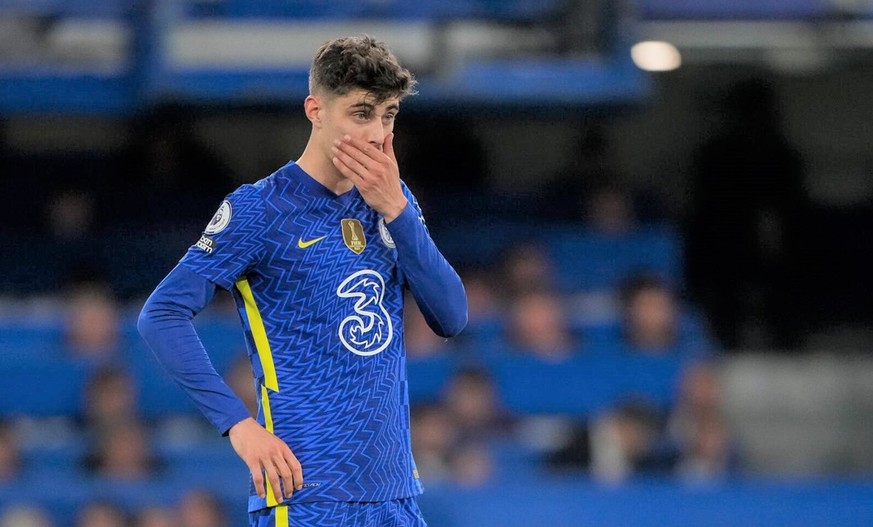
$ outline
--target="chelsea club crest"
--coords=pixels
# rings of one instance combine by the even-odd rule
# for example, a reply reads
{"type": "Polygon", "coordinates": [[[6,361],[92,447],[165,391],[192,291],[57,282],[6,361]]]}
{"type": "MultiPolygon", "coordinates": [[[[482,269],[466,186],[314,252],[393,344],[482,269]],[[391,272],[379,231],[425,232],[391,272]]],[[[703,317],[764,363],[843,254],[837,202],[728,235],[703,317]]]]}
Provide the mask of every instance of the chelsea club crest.
{"type": "Polygon", "coordinates": [[[378,222],[378,229],[382,240],[387,247],[392,248],[396,248],[396,245],[388,229],[384,218],[380,218],[378,222]]]}

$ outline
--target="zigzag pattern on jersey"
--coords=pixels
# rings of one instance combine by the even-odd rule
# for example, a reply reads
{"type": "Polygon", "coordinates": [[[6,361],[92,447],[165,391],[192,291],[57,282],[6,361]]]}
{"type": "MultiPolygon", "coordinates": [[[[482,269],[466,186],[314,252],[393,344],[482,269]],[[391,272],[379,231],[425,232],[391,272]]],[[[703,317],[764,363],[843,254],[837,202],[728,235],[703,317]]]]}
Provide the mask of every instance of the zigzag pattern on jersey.
{"type": "MultiPolygon", "coordinates": [[[[393,250],[385,246],[378,232],[378,215],[366,205],[356,190],[336,198],[298,181],[307,176],[294,167],[287,167],[270,177],[265,189],[267,232],[260,233],[264,257],[246,274],[267,333],[278,378],[279,392],[268,394],[276,434],[288,443],[303,466],[305,483],[318,485],[295,492],[293,502],[326,500],[359,501],[381,501],[417,495],[422,489],[413,474],[403,362],[402,317],[403,287],[393,250]],[[354,312],[354,300],[337,296],[337,287],[350,274],[367,268],[379,273],[387,283],[383,304],[390,314],[394,330],[393,340],[385,350],[372,356],[358,356],[344,347],[337,335],[340,322],[354,312]],[[351,251],[344,243],[339,220],[346,218],[358,219],[363,226],[367,244],[360,256],[351,251]],[[311,240],[322,236],[326,238],[304,249],[297,246],[298,239],[311,240]]],[[[252,498],[250,511],[260,507],[263,500],[252,498]]]]}
{"type": "Polygon", "coordinates": [[[231,218],[227,227],[218,233],[207,235],[215,242],[211,254],[195,245],[191,246],[181,262],[211,281],[228,290],[232,289],[237,277],[241,275],[263,255],[262,234],[270,227],[265,219],[262,193],[264,185],[262,181],[252,185],[243,185],[225,199],[231,203],[231,218]]]}

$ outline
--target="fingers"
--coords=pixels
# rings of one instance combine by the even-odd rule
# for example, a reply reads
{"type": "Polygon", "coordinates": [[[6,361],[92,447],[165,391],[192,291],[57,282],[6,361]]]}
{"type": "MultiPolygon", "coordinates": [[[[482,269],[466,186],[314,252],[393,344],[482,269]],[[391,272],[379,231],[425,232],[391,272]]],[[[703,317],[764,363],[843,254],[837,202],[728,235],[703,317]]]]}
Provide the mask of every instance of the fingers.
{"type": "Polygon", "coordinates": [[[281,482],[279,472],[273,463],[268,463],[265,469],[265,471],[273,493],[277,501],[283,501],[281,482]]]}
{"type": "Polygon", "coordinates": [[[281,491],[284,498],[289,498],[292,496],[294,489],[294,481],[292,473],[287,464],[282,460],[278,466],[283,485],[281,491]]]}
{"type": "MultiPolygon", "coordinates": [[[[303,486],[303,477],[302,468],[299,462],[293,454],[289,450],[283,457],[275,459],[266,472],[274,495],[278,501],[291,498],[295,490],[301,490],[303,486]]],[[[262,483],[257,489],[260,495],[263,485],[262,483]]]]}
{"type": "Polygon", "coordinates": [[[303,470],[300,466],[300,463],[290,450],[281,459],[277,460],[276,464],[279,468],[279,473],[282,477],[283,489],[283,495],[289,499],[295,490],[299,490],[303,488],[303,470]]]}
{"type": "MultiPolygon", "coordinates": [[[[361,158],[365,158],[361,152],[353,148],[349,148],[347,144],[345,149],[341,149],[336,146],[331,147],[334,155],[334,163],[342,172],[342,168],[346,168],[352,173],[361,178],[368,173],[369,169],[363,162],[361,158]]],[[[348,177],[345,171],[342,173],[348,177]]]]}
{"type": "Polygon", "coordinates": [[[260,465],[256,464],[249,464],[247,465],[252,476],[253,483],[255,491],[260,498],[266,498],[266,493],[265,482],[262,470],[260,465]]]}
{"type": "Polygon", "coordinates": [[[384,153],[370,143],[347,135],[340,140],[336,140],[331,148],[333,155],[332,161],[339,171],[357,185],[374,176],[376,180],[393,179],[399,178],[394,157],[393,142],[394,133],[389,133],[382,145],[383,148],[388,148],[384,153]]]}
{"type": "Polygon", "coordinates": [[[301,490],[304,482],[302,467],[300,463],[289,449],[285,456],[285,460],[290,468],[294,484],[295,490],[301,490]]]}
{"type": "Polygon", "coordinates": [[[387,135],[383,144],[383,153],[386,155],[396,164],[396,157],[394,153],[393,146],[393,140],[394,136],[393,132],[387,135]]]}
{"type": "Polygon", "coordinates": [[[265,429],[254,420],[250,420],[232,428],[229,435],[233,447],[249,469],[256,494],[261,498],[266,499],[270,491],[279,503],[292,495],[295,489],[302,490],[303,480],[302,467],[286,443],[265,429]]]}
{"type": "Polygon", "coordinates": [[[357,186],[359,186],[363,183],[364,179],[358,174],[353,170],[347,166],[337,157],[332,158],[333,163],[337,168],[344,176],[350,180],[357,186]]]}
{"type": "Polygon", "coordinates": [[[384,163],[386,155],[375,146],[369,142],[348,135],[344,135],[337,146],[341,148],[348,153],[356,151],[363,155],[358,159],[364,164],[373,164],[366,161],[369,159],[377,162],[384,163]]]}

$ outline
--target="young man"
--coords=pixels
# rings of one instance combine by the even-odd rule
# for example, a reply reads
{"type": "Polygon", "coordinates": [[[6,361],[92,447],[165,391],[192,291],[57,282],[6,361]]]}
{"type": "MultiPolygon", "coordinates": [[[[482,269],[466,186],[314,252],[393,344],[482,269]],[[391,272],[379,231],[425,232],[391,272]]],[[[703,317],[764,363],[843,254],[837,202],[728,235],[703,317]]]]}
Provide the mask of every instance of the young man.
{"type": "Polygon", "coordinates": [[[330,40],[317,51],[310,72],[310,94],[303,105],[313,131],[301,157],[252,185],[244,185],[228,196],[195,244],[149,297],[139,318],[139,330],[162,363],[221,433],[229,435],[232,446],[251,471],[252,487],[248,508],[252,526],[425,526],[414,498],[422,491],[411,452],[402,323],[403,291],[408,287],[432,329],[444,338],[458,334],[467,322],[466,296],[461,280],[430,239],[416,200],[401,180],[393,148],[394,124],[402,97],[413,93],[414,80],[382,43],[365,37],[330,40]],[[211,299],[217,286],[231,291],[241,314],[260,403],[257,422],[214,370],[192,326],[192,319],[211,299]]]}

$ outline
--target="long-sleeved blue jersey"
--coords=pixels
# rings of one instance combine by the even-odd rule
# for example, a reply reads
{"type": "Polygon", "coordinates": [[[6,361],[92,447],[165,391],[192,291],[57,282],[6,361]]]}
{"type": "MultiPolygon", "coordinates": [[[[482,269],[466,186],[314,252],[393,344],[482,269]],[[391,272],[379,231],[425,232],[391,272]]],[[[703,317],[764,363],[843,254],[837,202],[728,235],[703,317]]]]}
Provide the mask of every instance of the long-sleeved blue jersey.
{"type": "MultiPolygon", "coordinates": [[[[226,198],[202,235],[150,297],[140,314],[139,329],[160,361],[222,433],[247,416],[243,406],[214,371],[190,321],[210,301],[216,285],[232,292],[240,313],[260,403],[258,421],[290,446],[303,466],[305,487],[293,495],[292,502],[331,500],[350,501],[382,501],[418,495],[422,490],[411,451],[402,321],[404,288],[409,288],[433,330],[445,337],[459,333],[466,323],[466,297],[460,279],[430,239],[414,195],[402,185],[410,205],[389,224],[367,205],[356,188],[337,196],[292,162],[258,183],[242,186],[226,198]]],[[[277,489],[268,488],[267,499],[261,499],[251,490],[249,511],[276,505],[277,489]]]]}

